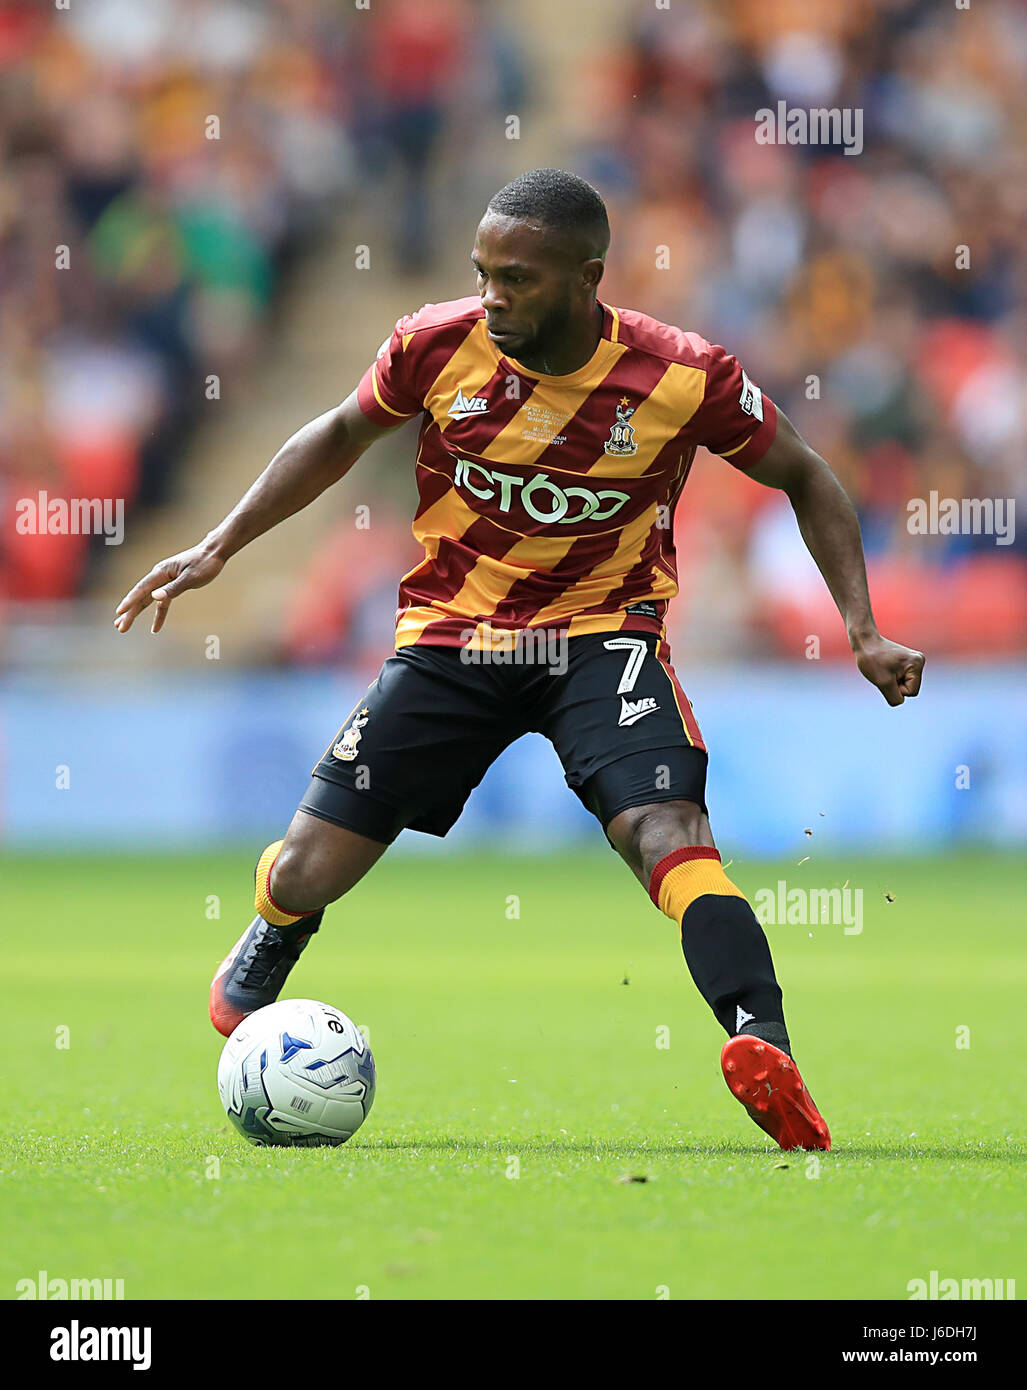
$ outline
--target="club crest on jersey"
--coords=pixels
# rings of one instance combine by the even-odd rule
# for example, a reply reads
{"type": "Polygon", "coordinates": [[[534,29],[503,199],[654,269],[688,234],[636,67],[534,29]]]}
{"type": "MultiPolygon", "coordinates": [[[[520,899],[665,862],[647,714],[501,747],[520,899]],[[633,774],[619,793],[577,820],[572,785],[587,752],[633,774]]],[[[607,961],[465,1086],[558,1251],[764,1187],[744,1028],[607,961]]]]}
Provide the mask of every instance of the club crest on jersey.
{"type": "Polygon", "coordinates": [[[636,454],[638,447],[634,437],[634,428],[629,422],[635,411],[626,397],[622,397],[616,408],[616,422],[611,426],[610,437],[604,444],[605,454],[619,456],[628,456],[636,454]]]}
{"type": "Polygon", "coordinates": [[[467,397],[459,387],[448,413],[452,419],[462,419],[467,417],[484,413],[488,411],[488,403],[486,398],[479,396],[467,397]]]}
{"type": "Polygon", "coordinates": [[[364,706],[344,731],[342,737],[335,744],[332,751],[335,758],[346,761],[351,761],[355,759],[358,751],[357,746],[361,738],[361,731],[368,721],[370,710],[364,706]]]}

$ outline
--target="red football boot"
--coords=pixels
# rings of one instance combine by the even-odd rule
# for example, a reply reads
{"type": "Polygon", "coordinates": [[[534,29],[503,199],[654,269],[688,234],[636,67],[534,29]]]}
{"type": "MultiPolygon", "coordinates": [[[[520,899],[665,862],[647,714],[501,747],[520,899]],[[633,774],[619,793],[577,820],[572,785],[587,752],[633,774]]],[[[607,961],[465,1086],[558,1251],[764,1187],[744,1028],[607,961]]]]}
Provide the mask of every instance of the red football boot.
{"type": "Polygon", "coordinates": [[[721,1063],[725,1079],[732,1093],[743,1105],[754,1122],[772,1137],[782,1149],[831,1150],[830,1132],[804,1084],[795,1063],[785,1052],[753,1035],[739,1034],[729,1039],[722,1048],[721,1063]]]}
{"type": "Polygon", "coordinates": [[[243,934],[220,966],[210,986],[208,1010],[211,1021],[217,1031],[227,1037],[251,1013],[276,1001],[288,975],[313,934],[318,930],[323,910],[301,920],[301,930],[275,927],[258,915],[243,934]]]}

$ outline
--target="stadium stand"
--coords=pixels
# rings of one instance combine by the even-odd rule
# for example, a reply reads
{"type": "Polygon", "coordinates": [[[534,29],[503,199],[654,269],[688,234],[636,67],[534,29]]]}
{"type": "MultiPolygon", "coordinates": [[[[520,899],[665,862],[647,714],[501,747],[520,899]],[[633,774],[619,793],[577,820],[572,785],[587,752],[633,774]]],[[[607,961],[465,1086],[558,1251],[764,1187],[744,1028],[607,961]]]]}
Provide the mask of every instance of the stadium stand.
{"type": "MultiPolygon", "coordinates": [[[[859,506],[880,620],[940,656],[1022,653],[1027,642],[1027,562],[1021,537],[1000,546],[993,535],[911,535],[906,522],[910,498],[1025,498],[1021,248],[1025,239],[1021,6],[995,3],[966,40],[959,12],[908,0],[708,3],[633,13],[602,0],[588,41],[553,14],[550,41],[532,57],[533,92],[520,44],[491,5],[393,0],[374,25],[320,1],[94,0],[63,15],[17,0],[0,10],[0,597],[24,616],[56,600],[107,600],[167,543],[178,549],[223,495],[237,494],[298,420],[289,407],[326,408],[402,311],[469,291],[464,245],[489,191],[527,163],[567,163],[593,179],[609,199],[615,239],[603,294],[725,342],[837,470],[859,506]],[[14,503],[44,490],[49,497],[123,497],[132,528],[117,563],[101,537],[14,534],[14,503]],[[859,108],[864,149],[756,144],[753,113],[782,99],[791,105],[859,108]],[[212,376],[244,384],[215,429],[206,424],[204,385],[212,376]],[[352,272],[355,239],[387,251],[388,271],[365,284],[352,272]],[[502,138],[506,115],[535,110],[523,143],[502,138]],[[334,278],[330,291],[310,272],[291,311],[286,290],[312,265],[334,278]],[[325,314],[348,313],[359,334],[321,328],[325,314]],[[957,247],[967,244],[971,265],[956,269],[957,247]]],[[[845,655],[845,640],[783,502],[701,453],[677,516],[681,587],[671,635],[698,659],[763,655],[801,660],[809,634],[820,634],[824,658],[845,655]]],[[[388,645],[388,576],[408,569],[409,435],[378,449],[351,497],[372,504],[380,523],[363,535],[332,512],[296,545],[264,549],[269,584],[249,601],[245,660],[307,664],[374,661],[388,645]],[[344,600],[318,594],[348,582],[344,600]]],[[[233,578],[210,603],[230,623],[248,601],[233,578]]]]}

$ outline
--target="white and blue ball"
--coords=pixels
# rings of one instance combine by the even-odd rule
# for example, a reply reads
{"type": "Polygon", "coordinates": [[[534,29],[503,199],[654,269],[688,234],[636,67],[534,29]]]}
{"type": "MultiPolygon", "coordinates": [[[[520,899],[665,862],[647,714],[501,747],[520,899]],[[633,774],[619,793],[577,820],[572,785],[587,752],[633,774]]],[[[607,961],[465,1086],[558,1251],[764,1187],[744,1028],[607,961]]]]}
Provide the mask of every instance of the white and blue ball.
{"type": "Polygon", "coordinates": [[[307,999],[289,999],[265,1007],[246,1017],[226,1041],[217,1070],[220,1099],[231,1122],[249,1142],[259,1146],[310,1146],[343,1144],[359,1129],[373,1105],[376,1083],[375,1063],[367,1040],[349,1017],[327,1004],[307,999]]]}

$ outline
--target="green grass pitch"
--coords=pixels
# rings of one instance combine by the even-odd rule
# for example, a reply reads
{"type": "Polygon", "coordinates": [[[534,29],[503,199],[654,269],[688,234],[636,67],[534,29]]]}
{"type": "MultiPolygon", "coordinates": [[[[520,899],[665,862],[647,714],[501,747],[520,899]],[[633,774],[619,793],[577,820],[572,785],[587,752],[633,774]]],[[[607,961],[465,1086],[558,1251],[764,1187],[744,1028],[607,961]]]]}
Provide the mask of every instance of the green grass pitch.
{"type": "Polygon", "coordinates": [[[674,932],[611,852],[554,857],[389,858],[336,907],[291,978],[287,993],[330,1001],[368,1027],[380,1077],[369,1122],[340,1150],[256,1150],[235,1134],[220,1109],[214,1076],[221,1043],[205,1018],[208,978],[249,917],[250,857],[238,854],[180,858],[26,857],[0,865],[5,891],[3,1034],[5,1121],[0,1139],[1,1295],[12,1299],[19,1278],[122,1278],[130,1298],[902,1298],[912,1278],[1014,1278],[1027,1293],[1023,1192],[1024,1104],[1016,1047],[1027,973],[1021,941],[1025,870],[1011,858],[984,853],[930,860],[800,860],[809,846],[783,862],[734,862],[731,873],[750,895],[767,884],[864,887],[864,929],[769,927],[798,1062],[833,1131],[835,1150],[816,1161],[779,1152],[730,1097],[718,1069],[721,1034],[689,979],[674,932]]]}

